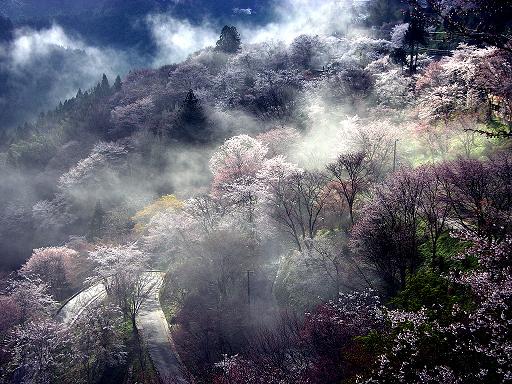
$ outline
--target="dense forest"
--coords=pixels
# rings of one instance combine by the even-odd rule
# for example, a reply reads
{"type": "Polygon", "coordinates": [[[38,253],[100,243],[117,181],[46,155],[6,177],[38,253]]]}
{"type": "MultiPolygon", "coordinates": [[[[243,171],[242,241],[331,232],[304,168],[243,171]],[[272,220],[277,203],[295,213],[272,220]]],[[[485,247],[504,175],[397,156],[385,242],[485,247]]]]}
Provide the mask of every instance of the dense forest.
{"type": "Polygon", "coordinates": [[[8,0],[0,9],[0,383],[212,383],[217,384],[512,383],[512,0],[439,0],[297,1],[293,9],[288,2],[262,2],[254,9],[237,0],[218,5],[209,2],[153,1],[77,1],[65,8],[57,1],[19,3],[8,0]],[[194,40],[204,46],[185,55],[160,56],[153,35],[134,21],[142,17],[166,32],[165,23],[187,20],[183,35],[172,35],[175,46],[194,40]],[[30,65],[14,71],[13,63],[27,61],[23,44],[40,56],[30,65]],[[42,42],[51,35],[73,48],[48,48],[42,42]],[[74,95],[41,112],[50,100],[68,93],[69,87],[74,95]],[[213,45],[208,44],[206,26],[217,28],[213,45]],[[33,66],[42,66],[49,78],[31,74],[33,66]],[[112,62],[111,52],[131,52],[112,62]],[[79,77],[68,76],[69,68],[76,68],[79,77]],[[91,4],[105,12],[87,12],[91,4]],[[256,14],[251,23],[239,21],[256,14]],[[136,63],[146,68],[125,68],[136,63]],[[92,75],[96,85],[87,88],[92,75]]]}

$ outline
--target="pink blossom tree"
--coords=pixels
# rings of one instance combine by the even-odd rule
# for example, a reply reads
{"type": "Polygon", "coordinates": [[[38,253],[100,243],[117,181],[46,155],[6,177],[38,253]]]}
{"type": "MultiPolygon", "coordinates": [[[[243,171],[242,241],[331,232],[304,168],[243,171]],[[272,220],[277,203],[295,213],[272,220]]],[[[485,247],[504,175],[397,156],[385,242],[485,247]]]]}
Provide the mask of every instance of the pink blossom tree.
{"type": "Polygon", "coordinates": [[[72,341],[71,349],[73,358],[73,374],[77,374],[86,383],[94,383],[96,379],[102,375],[107,367],[114,367],[119,365],[126,361],[127,354],[120,331],[122,323],[122,313],[118,308],[111,304],[103,304],[98,306],[93,306],[85,310],[73,324],[73,328],[70,330],[72,341]]]}
{"type": "Polygon", "coordinates": [[[294,148],[298,143],[300,139],[300,133],[296,129],[289,127],[285,127],[283,128],[274,128],[266,132],[260,134],[255,138],[263,143],[268,149],[267,157],[271,158],[275,156],[282,155],[287,156],[294,148]]]}
{"type": "Polygon", "coordinates": [[[65,247],[51,247],[35,249],[30,258],[21,268],[20,273],[26,276],[32,277],[37,276],[48,285],[53,296],[58,299],[62,299],[66,289],[70,287],[74,280],[75,267],[74,266],[77,261],[78,253],[72,249],[65,247]]]}
{"type": "Polygon", "coordinates": [[[249,227],[248,229],[252,237],[255,238],[255,231],[257,200],[257,195],[256,174],[261,167],[268,151],[267,147],[257,140],[246,135],[239,135],[229,139],[215,152],[210,161],[210,168],[213,174],[212,189],[212,193],[213,197],[222,201],[227,205],[235,208],[242,216],[249,227]]]}

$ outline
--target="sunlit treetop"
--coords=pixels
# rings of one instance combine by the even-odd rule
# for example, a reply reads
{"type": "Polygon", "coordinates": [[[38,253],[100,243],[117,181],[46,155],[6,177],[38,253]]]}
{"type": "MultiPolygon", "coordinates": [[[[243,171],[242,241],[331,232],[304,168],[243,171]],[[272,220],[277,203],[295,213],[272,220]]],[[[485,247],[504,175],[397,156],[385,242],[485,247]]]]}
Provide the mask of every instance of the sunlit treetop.
{"type": "Polygon", "coordinates": [[[159,213],[163,212],[167,210],[176,211],[183,209],[184,203],[172,194],[161,196],[161,197],[137,212],[132,218],[135,222],[135,230],[138,232],[142,232],[153,216],[159,213]]]}

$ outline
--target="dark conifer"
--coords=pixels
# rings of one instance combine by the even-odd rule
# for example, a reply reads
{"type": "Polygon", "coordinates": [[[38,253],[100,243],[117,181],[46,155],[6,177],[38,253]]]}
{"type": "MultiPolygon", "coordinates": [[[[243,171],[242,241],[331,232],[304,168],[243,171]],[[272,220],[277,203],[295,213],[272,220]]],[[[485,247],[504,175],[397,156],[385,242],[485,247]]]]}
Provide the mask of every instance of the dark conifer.
{"type": "Polygon", "coordinates": [[[207,118],[198,98],[194,94],[193,90],[190,89],[184,101],[178,114],[175,126],[173,132],[171,132],[171,136],[179,140],[192,143],[203,142],[208,141],[209,137],[207,130],[207,118]]]}
{"type": "Polygon", "coordinates": [[[240,36],[235,26],[227,26],[227,25],[223,27],[219,40],[216,43],[216,50],[221,52],[233,54],[238,52],[241,48],[241,41],[240,36]]]}
{"type": "Polygon", "coordinates": [[[120,76],[118,75],[115,80],[115,82],[113,86],[113,90],[116,92],[120,91],[122,87],[122,82],[120,76]]]}
{"type": "Polygon", "coordinates": [[[89,227],[87,238],[90,241],[94,241],[94,240],[102,237],[105,227],[104,219],[105,217],[105,212],[100,201],[99,200],[96,204],[95,208],[89,227]]]}
{"type": "Polygon", "coordinates": [[[405,14],[405,21],[409,23],[408,31],[407,29],[404,40],[409,49],[409,71],[411,74],[416,72],[419,49],[420,45],[426,45],[427,41],[426,17],[421,8],[417,7],[414,7],[405,14]]]}
{"type": "Polygon", "coordinates": [[[108,79],[105,73],[102,75],[101,88],[104,90],[110,89],[110,87],[108,79]]]}

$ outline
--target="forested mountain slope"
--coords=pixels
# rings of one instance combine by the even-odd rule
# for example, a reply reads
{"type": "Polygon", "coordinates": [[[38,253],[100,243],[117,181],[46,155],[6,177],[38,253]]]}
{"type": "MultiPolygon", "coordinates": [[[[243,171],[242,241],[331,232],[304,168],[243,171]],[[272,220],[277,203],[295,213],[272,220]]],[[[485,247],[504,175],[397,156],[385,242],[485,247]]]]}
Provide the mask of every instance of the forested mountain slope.
{"type": "MultiPolygon", "coordinates": [[[[287,41],[271,38],[256,42],[242,41],[236,26],[224,25],[215,44],[192,53],[183,61],[154,68],[133,69],[124,77],[103,76],[92,89],[79,89],[75,96],[3,136],[0,158],[0,244],[2,269],[15,272],[3,280],[2,303],[13,310],[0,319],[0,333],[9,347],[0,357],[3,378],[23,382],[136,382],[150,383],[157,380],[134,320],[147,297],[140,277],[149,269],[165,270],[164,287],[160,299],[172,331],[173,344],[192,381],[200,383],[424,383],[507,382],[511,376],[510,353],[512,155],[510,149],[512,110],[512,58],[510,40],[509,2],[494,2],[495,11],[485,2],[379,1],[350,4],[351,21],[335,33],[300,34],[287,41]],[[104,283],[108,298],[72,327],[60,325],[53,317],[57,305],[79,289],[99,282],[104,283]],[[50,358],[43,361],[31,347],[36,341],[50,358]]],[[[337,8],[313,2],[324,13],[337,8]]]]}

